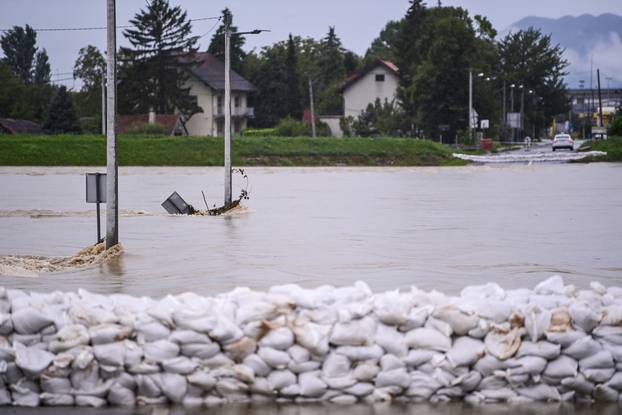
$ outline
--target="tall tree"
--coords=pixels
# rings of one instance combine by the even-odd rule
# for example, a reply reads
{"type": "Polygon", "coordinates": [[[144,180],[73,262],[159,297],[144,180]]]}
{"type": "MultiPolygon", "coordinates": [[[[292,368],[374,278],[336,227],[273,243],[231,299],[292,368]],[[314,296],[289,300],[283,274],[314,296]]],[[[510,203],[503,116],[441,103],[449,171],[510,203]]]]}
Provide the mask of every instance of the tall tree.
{"type": "Polygon", "coordinates": [[[101,102],[102,98],[101,85],[102,80],[105,76],[106,66],[105,60],[98,48],[92,45],[89,45],[80,49],[79,53],[74,65],[73,74],[74,79],[80,79],[82,82],[82,88],[75,96],[78,112],[81,116],[99,116],[101,113],[101,102]]]}
{"type": "Polygon", "coordinates": [[[0,61],[0,117],[31,119],[35,118],[29,100],[28,99],[27,88],[23,82],[11,69],[8,65],[0,61]]]}
{"type": "Polygon", "coordinates": [[[50,83],[51,75],[51,70],[47,53],[45,49],[37,52],[35,60],[33,79],[33,82],[38,85],[45,85],[50,83]]]}
{"type": "Polygon", "coordinates": [[[196,63],[191,56],[196,50],[197,36],[191,36],[192,28],[186,12],[179,6],[172,7],[167,0],[149,0],[146,9],[140,11],[130,22],[135,28],[125,30],[124,35],[134,48],[121,48],[120,56],[127,61],[122,65],[121,82],[126,84],[127,98],[126,106],[138,112],[145,112],[152,108],[159,113],[170,113],[177,109],[188,119],[192,114],[202,111],[197,105],[195,97],[189,95],[190,88],[185,86],[189,76],[188,70],[196,63]]]}
{"type": "Polygon", "coordinates": [[[302,106],[300,88],[300,81],[298,73],[298,61],[296,45],[290,32],[287,44],[286,69],[286,74],[287,94],[286,103],[288,111],[286,115],[293,118],[299,119],[302,115],[302,106]]]}
{"type": "Polygon", "coordinates": [[[395,54],[395,50],[397,39],[400,33],[404,20],[394,21],[393,20],[388,22],[384,28],[381,31],[378,37],[373,40],[371,45],[367,50],[364,57],[363,62],[366,65],[370,64],[379,59],[386,59],[396,63],[397,58],[395,54]]]}
{"type": "MultiPolygon", "coordinates": [[[[238,28],[232,25],[233,19],[233,15],[229,9],[225,8],[222,12],[223,16],[223,22],[219,27],[212,37],[210,44],[208,48],[208,52],[224,61],[225,57],[224,39],[225,27],[225,22],[229,18],[230,26],[230,30],[233,34],[238,32],[238,28]]],[[[242,49],[245,43],[245,37],[240,35],[235,35],[231,37],[230,48],[231,68],[238,73],[243,74],[244,68],[244,61],[246,54],[243,49],[242,49]]]]}
{"type": "Polygon", "coordinates": [[[318,114],[341,114],[343,111],[343,99],[337,90],[346,77],[346,71],[344,63],[344,50],[340,39],[336,34],[334,27],[329,27],[329,30],[325,38],[321,41],[320,46],[318,60],[318,72],[316,77],[316,81],[318,102],[318,114]]]}
{"type": "Polygon", "coordinates": [[[61,86],[52,99],[44,126],[43,126],[46,131],[51,134],[74,133],[80,133],[80,127],[72,99],[65,86],[61,86]]]}
{"type": "Polygon", "coordinates": [[[15,26],[3,34],[0,39],[0,43],[5,56],[3,60],[10,68],[23,82],[28,83],[32,82],[33,76],[33,64],[37,50],[36,45],[36,32],[28,25],[24,27],[15,26]]]}

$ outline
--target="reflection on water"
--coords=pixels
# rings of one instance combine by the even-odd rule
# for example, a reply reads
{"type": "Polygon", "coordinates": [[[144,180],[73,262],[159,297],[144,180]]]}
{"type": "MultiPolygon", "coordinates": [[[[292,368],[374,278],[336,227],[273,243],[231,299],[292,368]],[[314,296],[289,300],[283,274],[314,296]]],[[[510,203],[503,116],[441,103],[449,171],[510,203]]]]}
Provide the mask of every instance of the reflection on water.
{"type": "Polygon", "coordinates": [[[491,404],[475,406],[462,403],[443,403],[441,404],[373,404],[367,405],[361,404],[344,406],[331,404],[309,404],[295,405],[291,404],[241,405],[228,405],[211,408],[188,409],[177,407],[108,408],[102,409],[78,408],[31,408],[7,409],[7,412],[22,415],[38,414],[53,415],[65,414],[70,415],[78,414],[93,415],[198,415],[206,414],[233,415],[326,415],[330,414],[349,415],[498,415],[507,415],[510,410],[513,415],[618,415],[622,409],[618,404],[579,405],[571,404],[553,404],[539,403],[515,405],[503,405],[491,404]]]}
{"type": "MultiPolygon", "coordinates": [[[[221,204],[223,175],[221,168],[121,168],[120,203],[126,214],[120,217],[120,237],[125,253],[111,262],[89,268],[44,274],[34,278],[2,276],[0,285],[38,290],[86,288],[93,291],[158,296],[190,290],[206,295],[226,291],[241,285],[262,289],[275,284],[296,283],[311,287],[326,283],[342,285],[365,279],[375,291],[413,285],[455,293],[466,285],[495,281],[506,287],[533,286],[537,281],[556,273],[582,288],[595,279],[607,285],[620,284],[622,264],[622,214],[622,165],[601,163],[588,165],[478,166],[447,168],[248,168],[252,192],[243,209],[224,217],[167,216],[159,205],[174,189],[195,206],[203,206],[202,189],[210,204],[221,204]]],[[[0,255],[70,256],[96,241],[94,206],[84,203],[84,173],[92,168],[5,168],[0,168],[0,255]]]]}

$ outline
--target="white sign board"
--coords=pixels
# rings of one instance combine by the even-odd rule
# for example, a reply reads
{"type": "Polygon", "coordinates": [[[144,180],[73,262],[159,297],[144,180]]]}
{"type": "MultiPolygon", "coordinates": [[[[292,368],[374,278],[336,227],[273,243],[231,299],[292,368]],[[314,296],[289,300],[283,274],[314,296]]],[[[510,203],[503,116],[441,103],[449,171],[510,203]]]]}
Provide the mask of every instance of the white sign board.
{"type": "Polygon", "coordinates": [[[483,129],[488,129],[490,127],[489,120],[481,120],[480,123],[480,128],[483,129]]]}
{"type": "Polygon", "coordinates": [[[106,203],[107,185],[107,178],[106,174],[102,173],[86,173],[86,203],[106,203]]]}

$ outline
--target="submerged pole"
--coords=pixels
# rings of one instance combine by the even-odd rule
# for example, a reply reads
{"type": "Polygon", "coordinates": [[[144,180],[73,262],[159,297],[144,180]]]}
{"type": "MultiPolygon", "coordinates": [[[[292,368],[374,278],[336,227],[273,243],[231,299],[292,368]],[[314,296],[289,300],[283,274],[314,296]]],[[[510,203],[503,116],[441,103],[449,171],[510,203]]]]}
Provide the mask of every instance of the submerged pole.
{"type": "Polygon", "coordinates": [[[118,244],[118,171],[116,125],[116,16],[116,9],[115,0],[107,0],[107,103],[106,131],[107,139],[107,190],[106,213],[106,250],[118,244]]]}
{"type": "Polygon", "coordinates": [[[230,40],[231,36],[230,29],[231,19],[229,14],[225,14],[224,18],[225,32],[225,78],[224,117],[224,158],[225,178],[224,201],[224,206],[227,207],[232,203],[232,182],[231,159],[231,107],[230,103],[231,99],[230,68],[230,40]]]}

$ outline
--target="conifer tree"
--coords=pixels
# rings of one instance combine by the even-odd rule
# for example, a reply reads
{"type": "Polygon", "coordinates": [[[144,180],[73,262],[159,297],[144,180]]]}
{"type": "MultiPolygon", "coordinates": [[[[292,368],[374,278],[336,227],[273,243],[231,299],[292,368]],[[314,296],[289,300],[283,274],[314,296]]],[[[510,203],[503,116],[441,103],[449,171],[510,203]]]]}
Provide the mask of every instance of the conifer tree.
{"type": "Polygon", "coordinates": [[[51,70],[47,53],[45,49],[44,49],[36,53],[35,61],[33,78],[33,82],[38,85],[45,85],[50,83],[51,75],[51,70]]]}
{"type": "Polygon", "coordinates": [[[76,133],[80,133],[80,126],[73,103],[71,95],[67,91],[66,86],[60,86],[51,101],[46,120],[43,127],[49,134],[76,133]]]}
{"type": "MultiPolygon", "coordinates": [[[[222,23],[212,37],[210,44],[207,51],[224,62],[225,58],[224,39],[225,22],[229,18],[230,26],[230,30],[233,34],[238,32],[238,28],[232,25],[233,17],[231,11],[226,7],[222,12],[223,16],[222,23]]],[[[231,36],[230,49],[231,67],[234,71],[240,74],[243,74],[244,66],[244,61],[246,54],[242,48],[245,44],[245,40],[244,36],[237,36],[231,36]]]]}
{"type": "Polygon", "coordinates": [[[298,74],[298,63],[296,45],[290,32],[287,45],[286,70],[287,98],[286,96],[287,111],[288,109],[287,116],[298,119],[302,118],[301,92],[300,89],[300,80],[298,74]]]}
{"type": "Polygon", "coordinates": [[[196,50],[197,36],[191,36],[192,27],[186,12],[179,6],[172,7],[167,0],[149,0],[146,9],[140,11],[130,22],[135,28],[125,30],[124,34],[134,49],[121,48],[120,54],[121,66],[121,83],[128,102],[119,103],[135,112],[146,112],[153,108],[158,114],[171,113],[178,109],[187,119],[195,113],[201,111],[194,98],[189,95],[189,88],[184,86],[190,75],[188,71],[197,62],[191,57],[196,50]]]}

